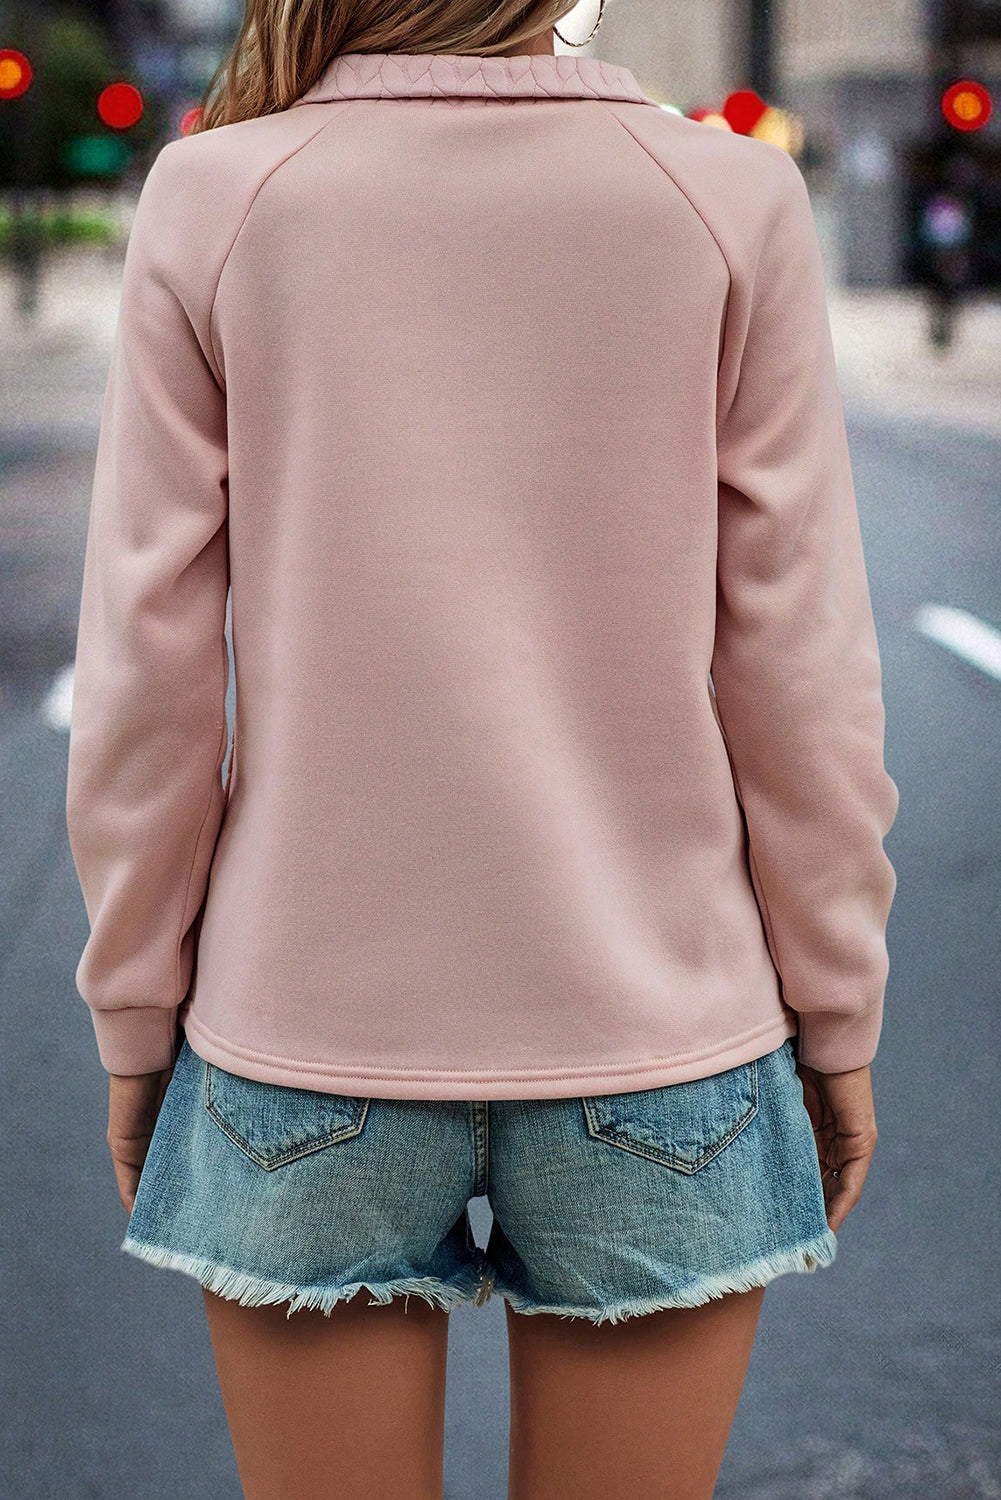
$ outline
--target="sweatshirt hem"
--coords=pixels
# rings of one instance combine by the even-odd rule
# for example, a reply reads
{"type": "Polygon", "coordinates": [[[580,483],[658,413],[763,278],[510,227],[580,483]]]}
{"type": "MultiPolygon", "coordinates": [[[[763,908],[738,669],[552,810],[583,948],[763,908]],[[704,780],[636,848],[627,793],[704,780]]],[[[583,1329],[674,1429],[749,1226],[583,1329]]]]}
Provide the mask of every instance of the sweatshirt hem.
{"type": "Polygon", "coordinates": [[[278,1056],[223,1038],[190,1010],[181,1020],[190,1047],[202,1060],[231,1072],[265,1082],[353,1096],[469,1100],[574,1097],[646,1090],[715,1074],[764,1056],[798,1033],[795,1014],[781,1014],[726,1041],[712,1051],[686,1051],[629,1063],[494,1070],[433,1069],[324,1063],[278,1056]]]}

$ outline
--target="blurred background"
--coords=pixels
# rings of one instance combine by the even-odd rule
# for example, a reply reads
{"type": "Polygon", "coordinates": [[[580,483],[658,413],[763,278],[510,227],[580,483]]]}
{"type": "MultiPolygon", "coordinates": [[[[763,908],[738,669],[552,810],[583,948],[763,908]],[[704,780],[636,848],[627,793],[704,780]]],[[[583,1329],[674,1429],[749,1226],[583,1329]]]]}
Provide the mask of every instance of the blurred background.
{"type": "MultiPolygon", "coordinates": [[[[729,1500],[1001,1500],[1001,1302],[998,1285],[1001,786],[1001,186],[1001,0],[704,0],[698,5],[609,0],[601,30],[585,52],[629,67],[647,94],[705,127],[760,135],[792,153],[806,178],[824,253],[830,310],[884,674],[888,767],[901,792],[901,811],[885,846],[898,873],[883,1035],[873,1071],[880,1140],[862,1204],[841,1230],[835,1267],[772,1284],[716,1495],[729,1500]]],[[[107,1085],[73,973],[88,930],[63,823],[66,757],[76,627],[90,492],[127,235],[138,192],[160,146],[189,129],[203,90],[243,19],[235,0],[34,0],[0,6],[0,1062],[5,1116],[0,1237],[4,1252],[3,1493],[74,1500],[236,1500],[240,1493],[196,1283],[118,1253],[125,1222],[106,1148],[107,1085]]],[[[451,1314],[446,1493],[450,1500],[505,1500],[508,1359],[501,1303],[451,1314]]],[[[572,40],[589,34],[598,7],[585,0],[559,26],[572,40]]],[[[470,1206],[481,1244],[491,1223],[486,1199],[470,1206]]]]}

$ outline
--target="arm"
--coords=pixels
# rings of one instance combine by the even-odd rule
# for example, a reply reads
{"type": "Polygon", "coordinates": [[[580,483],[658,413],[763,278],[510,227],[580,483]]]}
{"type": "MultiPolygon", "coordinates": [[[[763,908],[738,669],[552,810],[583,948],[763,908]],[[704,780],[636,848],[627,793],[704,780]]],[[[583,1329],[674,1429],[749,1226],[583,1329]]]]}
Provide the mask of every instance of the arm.
{"type": "Polygon", "coordinates": [[[752,879],[786,1004],[799,1013],[798,1060],[822,1072],[847,1071],[870,1063],[878,1044],[888,966],[884,931],[897,880],[881,843],[896,817],[899,793],[884,767],[881,673],[827,310],[821,254],[805,181],[792,158],[778,154],[758,255],[745,284],[734,289],[728,314],[727,383],[718,416],[718,518],[717,623],[711,670],[717,708],[748,830],[752,879]]]}
{"type": "Polygon", "coordinates": [[[76,970],[76,985],[91,1011],[102,1065],[111,1073],[136,1074],[168,1067],[174,1058],[177,1008],[189,988],[194,956],[194,930],[225,805],[220,773],[228,736],[225,712],[228,663],[224,632],[228,582],[226,400],[212,354],[205,306],[182,262],[185,233],[183,197],[178,190],[178,168],[184,165],[182,141],[162,149],[144,183],[127,248],[118,321],[102,414],[85,557],[74,672],[66,803],[66,828],[92,931],[76,970]]]}

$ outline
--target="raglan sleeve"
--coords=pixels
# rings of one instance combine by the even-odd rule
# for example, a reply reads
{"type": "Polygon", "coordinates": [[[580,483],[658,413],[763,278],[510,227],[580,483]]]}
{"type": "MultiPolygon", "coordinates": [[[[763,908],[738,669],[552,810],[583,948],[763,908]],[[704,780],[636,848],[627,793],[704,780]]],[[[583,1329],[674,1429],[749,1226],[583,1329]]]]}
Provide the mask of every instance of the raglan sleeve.
{"type": "Polygon", "coordinates": [[[884,711],[881,670],[827,306],[822,256],[807,187],[796,162],[776,147],[766,146],[772,161],[771,195],[749,277],[734,295],[736,377],[717,411],[718,536],[716,630],[711,667],[712,691],[747,829],[750,873],[785,1003],[798,1013],[797,1058],[822,1073],[842,1072],[869,1064],[878,1046],[889,965],[885,934],[897,877],[881,843],[896,818],[900,792],[884,766],[884,711]]]}
{"type": "Polygon", "coordinates": [[[128,240],[112,356],[103,402],[89,514],[73,672],[65,810],[70,846],[91,929],[74,975],[81,997],[90,1008],[101,1063],[109,1073],[132,1075],[168,1067],[176,1056],[177,1009],[191,983],[197,918],[224,809],[221,769],[228,740],[225,700],[229,669],[224,627],[228,589],[228,472],[224,389],[213,358],[201,288],[208,267],[192,274],[189,233],[185,224],[183,140],[164,146],[143,183],[128,240]]]}

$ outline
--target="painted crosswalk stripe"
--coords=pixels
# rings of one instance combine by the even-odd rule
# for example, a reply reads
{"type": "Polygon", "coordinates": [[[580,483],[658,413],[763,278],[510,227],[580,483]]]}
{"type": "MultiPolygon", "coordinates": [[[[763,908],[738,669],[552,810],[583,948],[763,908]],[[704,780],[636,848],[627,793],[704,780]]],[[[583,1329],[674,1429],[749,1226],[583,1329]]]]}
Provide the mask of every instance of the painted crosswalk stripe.
{"type": "Polygon", "coordinates": [[[965,610],[945,606],[927,605],[918,611],[914,618],[915,627],[923,634],[939,643],[995,680],[1001,680],[1001,632],[965,610]]]}
{"type": "Polygon", "coordinates": [[[69,732],[74,669],[72,664],[61,670],[51,685],[43,701],[41,711],[44,722],[53,729],[69,732]]]}

